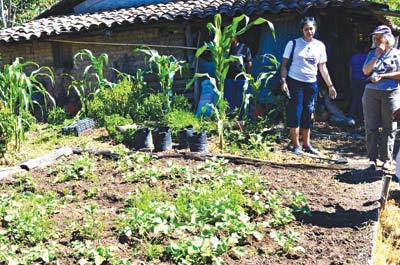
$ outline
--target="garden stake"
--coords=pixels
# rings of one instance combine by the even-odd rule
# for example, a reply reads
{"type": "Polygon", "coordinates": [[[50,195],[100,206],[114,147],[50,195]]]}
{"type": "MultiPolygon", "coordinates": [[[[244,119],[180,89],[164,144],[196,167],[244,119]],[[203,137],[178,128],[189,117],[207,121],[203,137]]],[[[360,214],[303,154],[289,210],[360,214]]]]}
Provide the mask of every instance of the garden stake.
{"type": "Polygon", "coordinates": [[[392,178],[393,177],[389,175],[385,175],[384,177],[383,175],[383,185],[381,194],[380,203],[381,203],[380,210],[383,210],[387,201],[389,189],[390,182],[392,178]]]}

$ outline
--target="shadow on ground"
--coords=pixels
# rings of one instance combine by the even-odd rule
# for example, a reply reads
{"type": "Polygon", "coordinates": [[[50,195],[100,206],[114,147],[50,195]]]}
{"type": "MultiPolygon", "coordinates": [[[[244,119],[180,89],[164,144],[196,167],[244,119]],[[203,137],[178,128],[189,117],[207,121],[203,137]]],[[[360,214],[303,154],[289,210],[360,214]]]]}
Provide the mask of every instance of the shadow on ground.
{"type": "Polygon", "coordinates": [[[359,227],[363,226],[369,222],[378,220],[378,211],[379,203],[375,201],[373,202],[367,202],[367,204],[377,204],[376,208],[366,211],[361,211],[350,209],[351,210],[346,210],[339,205],[338,204],[334,205],[335,209],[335,212],[331,213],[320,211],[312,211],[311,216],[300,214],[296,216],[296,219],[304,223],[322,227],[327,228],[359,227]]]}
{"type": "Polygon", "coordinates": [[[374,172],[368,169],[356,169],[358,170],[354,170],[343,173],[335,176],[336,179],[340,182],[351,184],[370,183],[376,182],[381,180],[384,173],[382,170],[377,170],[374,172]]]}

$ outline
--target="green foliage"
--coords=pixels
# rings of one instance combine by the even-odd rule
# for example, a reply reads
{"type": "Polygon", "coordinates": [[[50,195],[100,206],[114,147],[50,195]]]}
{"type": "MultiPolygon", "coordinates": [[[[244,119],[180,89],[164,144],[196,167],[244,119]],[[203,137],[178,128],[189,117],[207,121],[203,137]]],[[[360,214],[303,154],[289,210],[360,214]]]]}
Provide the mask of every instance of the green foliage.
{"type": "Polygon", "coordinates": [[[55,208],[55,199],[50,194],[42,194],[42,195],[27,192],[19,194],[16,193],[11,195],[7,194],[0,194],[0,208],[1,232],[0,238],[6,236],[11,243],[18,244],[31,244],[33,245],[48,239],[54,236],[53,221],[50,216],[55,208]]]}
{"type": "MultiPolygon", "coordinates": [[[[34,17],[48,8],[48,7],[57,2],[57,0],[12,0],[8,1],[3,1],[4,6],[6,23],[5,27],[12,27],[16,25],[20,25],[30,20],[34,17]]],[[[4,21],[3,24],[4,27],[4,21]]]]}
{"type": "Polygon", "coordinates": [[[242,58],[240,57],[229,55],[229,51],[232,40],[237,36],[244,34],[246,31],[254,25],[259,25],[267,22],[272,31],[273,36],[275,39],[275,34],[273,29],[273,25],[268,21],[262,18],[259,18],[249,24],[249,19],[247,16],[243,15],[233,18],[232,23],[226,26],[222,30],[222,18],[220,14],[214,16],[214,24],[210,23],[207,24],[207,28],[214,36],[213,41],[206,43],[196,51],[196,57],[200,56],[207,50],[211,52],[212,57],[215,67],[215,73],[216,79],[209,77],[211,82],[218,97],[214,110],[216,113],[218,120],[219,148],[223,150],[224,142],[224,122],[226,119],[226,109],[227,105],[224,98],[224,84],[229,68],[229,64],[234,61],[239,61],[243,66],[242,58]],[[245,25],[239,28],[241,22],[245,25]]]}
{"type": "Polygon", "coordinates": [[[165,121],[166,125],[171,128],[172,132],[176,132],[183,128],[187,127],[188,126],[193,126],[195,130],[199,129],[200,126],[198,118],[194,115],[194,113],[182,110],[173,110],[170,112],[166,114],[165,121]]]}
{"type": "Polygon", "coordinates": [[[98,57],[94,56],[90,50],[84,49],[74,55],[74,65],[79,57],[83,61],[85,57],[92,63],[85,67],[83,74],[83,79],[78,80],[71,76],[72,81],[68,88],[69,92],[72,88],[78,96],[81,102],[81,109],[77,115],[86,117],[89,113],[89,107],[90,101],[92,101],[95,94],[96,94],[103,88],[113,87],[113,84],[107,80],[104,76],[103,71],[104,66],[108,64],[108,55],[102,52],[98,57]]]}
{"type": "Polygon", "coordinates": [[[139,48],[134,51],[144,53],[148,57],[148,61],[150,66],[151,72],[158,76],[159,81],[162,91],[161,91],[166,97],[168,99],[164,108],[164,110],[167,114],[171,109],[171,104],[173,100],[174,95],[172,90],[173,86],[174,79],[177,72],[181,74],[183,69],[185,65],[185,61],[180,61],[176,59],[173,55],[161,55],[155,50],[148,48],[139,48]]]}
{"type": "MultiPolygon", "coordinates": [[[[145,157],[137,156],[130,158],[125,156],[120,163],[124,171],[124,176],[134,176],[135,182],[143,182],[154,177],[153,183],[158,183],[162,177],[165,181],[180,179],[185,182],[176,189],[172,196],[161,188],[148,187],[149,182],[131,194],[128,200],[128,207],[119,219],[119,232],[128,239],[140,240],[149,260],[165,255],[178,264],[223,264],[222,255],[231,251],[239,255],[245,255],[244,249],[240,246],[250,236],[257,240],[261,240],[266,232],[270,231],[271,227],[278,231],[294,220],[293,209],[287,206],[291,201],[298,206],[305,203],[300,194],[294,194],[286,190],[281,191],[269,190],[267,184],[253,172],[245,172],[241,170],[232,170],[227,167],[227,160],[217,159],[208,160],[194,168],[175,164],[171,162],[161,168],[144,164],[145,157]],[[165,250],[156,244],[173,235],[174,239],[170,239],[165,250]]],[[[293,251],[297,249],[295,243],[298,239],[295,233],[289,232],[283,237],[277,237],[272,233],[271,235],[281,247],[283,252],[293,251]]]]}
{"type": "Polygon", "coordinates": [[[171,109],[174,110],[178,110],[191,111],[192,107],[188,100],[187,99],[184,95],[175,95],[172,101],[171,109]]]}
{"type": "MultiPolygon", "coordinates": [[[[370,2],[374,2],[382,4],[386,4],[388,5],[390,9],[395,10],[400,10],[400,2],[397,0],[373,0],[370,2]]],[[[390,21],[398,26],[400,26],[400,18],[398,17],[390,17],[389,15],[389,19],[390,21]]]]}
{"type": "Polygon", "coordinates": [[[59,125],[64,123],[64,122],[68,117],[68,115],[63,108],[56,106],[54,106],[49,112],[48,116],[47,121],[49,124],[59,125]]]}
{"type": "MultiPolygon", "coordinates": [[[[39,93],[43,95],[45,105],[49,99],[55,102],[43,85],[37,80],[41,75],[53,81],[53,74],[50,68],[46,67],[39,67],[36,63],[28,61],[23,63],[21,62],[21,58],[16,58],[14,62],[11,65],[7,64],[3,67],[3,71],[0,72],[0,107],[3,111],[0,115],[0,127],[1,133],[0,138],[2,141],[6,141],[5,146],[6,148],[9,140],[14,138],[14,149],[19,150],[21,145],[24,141],[26,132],[35,120],[28,114],[30,109],[32,109],[37,102],[32,99],[33,93],[39,93]],[[32,67],[35,69],[28,75],[25,74],[25,67],[32,67]]],[[[7,149],[2,148],[2,154],[7,149]]],[[[1,142],[0,144],[4,146],[1,142]]]]}
{"type": "Polygon", "coordinates": [[[133,83],[126,78],[117,83],[116,85],[111,88],[107,87],[101,89],[98,93],[94,95],[93,100],[89,104],[88,115],[95,118],[98,122],[100,126],[105,126],[105,117],[113,114],[117,114],[124,117],[128,116],[131,107],[131,103],[130,99],[132,98],[133,83]]]}
{"type": "Polygon", "coordinates": [[[85,153],[75,160],[70,163],[60,163],[53,169],[49,169],[49,174],[55,174],[54,183],[60,183],[72,180],[84,179],[89,180],[93,179],[95,175],[96,163],[92,161],[88,153],[85,153]]]}
{"type": "Polygon", "coordinates": [[[98,212],[99,212],[99,206],[96,204],[90,204],[84,208],[84,213],[85,213],[83,218],[82,223],[72,223],[71,225],[79,235],[79,237],[81,237],[85,239],[98,239],[101,234],[103,233],[104,229],[104,216],[100,216],[98,212]]]}
{"type": "Polygon", "coordinates": [[[92,264],[97,265],[108,264],[117,265],[115,264],[122,265],[132,265],[129,261],[119,259],[115,257],[118,249],[117,247],[109,245],[105,246],[94,246],[93,241],[84,241],[86,242],[78,241],[73,241],[72,243],[74,251],[72,256],[77,259],[77,264],[92,264]]]}
{"type": "Polygon", "coordinates": [[[144,99],[143,104],[143,114],[145,115],[143,119],[158,122],[164,120],[166,112],[165,110],[165,106],[168,105],[168,96],[162,93],[158,93],[154,94],[149,94],[149,96],[144,99]]]}
{"type": "Polygon", "coordinates": [[[122,143],[124,136],[122,133],[117,130],[116,126],[120,126],[132,124],[133,123],[132,119],[128,118],[126,118],[118,114],[111,114],[113,115],[106,116],[104,117],[106,130],[111,138],[117,143],[122,143]]]}

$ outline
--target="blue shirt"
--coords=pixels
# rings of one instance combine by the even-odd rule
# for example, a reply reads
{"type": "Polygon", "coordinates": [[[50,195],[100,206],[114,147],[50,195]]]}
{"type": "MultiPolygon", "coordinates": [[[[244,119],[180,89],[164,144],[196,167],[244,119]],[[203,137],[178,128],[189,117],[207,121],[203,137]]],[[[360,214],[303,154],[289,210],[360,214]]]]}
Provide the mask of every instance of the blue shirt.
{"type": "Polygon", "coordinates": [[[362,70],[364,63],[367,57],[367,54],[365,53],[359,52],[357,53],[351,57],[350,64],[350,66],[352,70],[352,78],[355,79],[365,79],[368,77],[366,76],[365,76],[362,70]]]}
{"type": "MultiPolygon", "coordinates": [[[[400,51],[392,47],[387,53],[383,53],[378,59],[373,70],[373,73],[381,74],[385,73],[394,72],[399,68],[400,64],[400,51]]],[[[390,78],[386,78],[376,83],[367,83],[365,87],[369,89],[384,90],[393,90],[399,88],[399,80],[395,80],[390,78]]],[[[375,50],[371,50],[368,54],[365,64],[367,64],[375,54],[375,50]]]]}

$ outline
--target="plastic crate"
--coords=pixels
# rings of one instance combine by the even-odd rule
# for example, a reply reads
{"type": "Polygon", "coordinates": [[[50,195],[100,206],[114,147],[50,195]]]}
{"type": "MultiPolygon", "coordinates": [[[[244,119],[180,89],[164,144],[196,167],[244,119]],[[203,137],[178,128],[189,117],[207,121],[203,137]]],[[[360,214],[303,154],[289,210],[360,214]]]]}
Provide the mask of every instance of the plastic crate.
{"type": "Polygon", "coordinates": [[[70,134],[74,134],[75,136],[79,136],[84,132],[87,130],[94,128],[95,128],[95,124],[93,119],[89,118],[86,118],[75,122],[70,125],[66,126],[62,128],[62,133],[66,135],[70,134]]]}

